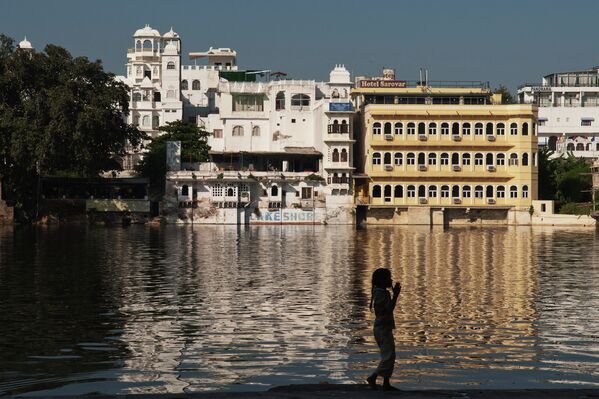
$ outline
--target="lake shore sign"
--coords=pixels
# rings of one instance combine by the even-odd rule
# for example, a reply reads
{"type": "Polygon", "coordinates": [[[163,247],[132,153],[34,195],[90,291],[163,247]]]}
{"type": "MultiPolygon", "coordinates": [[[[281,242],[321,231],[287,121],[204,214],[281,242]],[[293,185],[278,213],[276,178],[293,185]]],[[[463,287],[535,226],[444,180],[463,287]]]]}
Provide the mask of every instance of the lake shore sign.
{"type": "Polygon", "coordinates": [[[275,210],[261,210],[258,212],[251,213],[250,224],[321,224],[322,222],[316,215],[315,210],[289,209],[279,209],[275,210]]]}

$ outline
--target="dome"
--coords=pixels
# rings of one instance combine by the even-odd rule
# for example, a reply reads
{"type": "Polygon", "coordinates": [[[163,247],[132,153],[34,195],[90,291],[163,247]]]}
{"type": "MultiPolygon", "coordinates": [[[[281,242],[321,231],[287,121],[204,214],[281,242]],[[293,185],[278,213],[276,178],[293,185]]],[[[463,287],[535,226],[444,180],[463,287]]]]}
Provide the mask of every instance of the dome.
{"type": "Polygon", "coordinates": [[[330,73],[330,78],[329,82],[339,84],[351,84],[351,79],[350,74],[347,70],[344,65],[338,64],[330,73]]]}
{"type": "Polygon", "coordinates": [[[163,54],[166,55],[177,55],[178,53],[178,49],[176,44],[172,41],[170,41],[164,48],[163,54]]]}
{"type": "Polygon", "coordinates": [[[24,49],[33,49],[31,42],[29,42],[25,35],[24,40],[22,40],[19,44],[19,48],[24,49]]]}
{"type": "Polygon", "coordinates": [[[144,28],[140,29],[139,29],[135,32],[134,37],[160,37],[160,33],[156,30],[152,28],[151,28],[147,23],[144,28]]]}
{"type": "Polygon", "coordinates": [[[168,39],[179,39],[179,34],[173,31],[173,28],[171,27],[169,32],[165,33],[163,37],[163,38],[168,39]]]}

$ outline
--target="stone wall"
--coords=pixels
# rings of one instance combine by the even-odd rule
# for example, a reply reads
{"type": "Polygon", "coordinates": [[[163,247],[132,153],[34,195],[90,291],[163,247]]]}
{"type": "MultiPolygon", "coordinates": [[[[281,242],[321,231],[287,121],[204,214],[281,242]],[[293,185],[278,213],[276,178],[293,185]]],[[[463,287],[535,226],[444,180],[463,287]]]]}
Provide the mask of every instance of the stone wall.
{"type": "Polygon", "coordinates": [[[10,224],[14,223],[14,208],[7,205],[5,201],[0,200],[0,224],[10,224]]]}

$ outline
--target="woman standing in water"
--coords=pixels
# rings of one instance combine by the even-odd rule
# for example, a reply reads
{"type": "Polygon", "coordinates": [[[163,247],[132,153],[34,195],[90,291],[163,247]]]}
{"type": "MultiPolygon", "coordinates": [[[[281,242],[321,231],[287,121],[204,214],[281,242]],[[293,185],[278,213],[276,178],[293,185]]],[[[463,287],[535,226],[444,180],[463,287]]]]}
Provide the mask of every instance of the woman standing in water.
{"type": "Polygon", "coordinates": [[[370,306],[370,310],[374,309],[375,313],[374,330],[374,336],[380,350],[381,358],[379,365],[373,374],[367,378],[368,385],[376,390],[377,388],[376,382],[378,375],[384,378],[382,389],[385,391],[398,390],[398,389],[390,385],[390,378],[393,372],[396,355],[393,331],[395,327],[393,312],[399,295],[401,290],[401,286],[399,282],[393,286],[390,269],[380,268],[373,272],[372,279],[372,288],[370,306]],[[392,287],[393,296],[391,297],[389,290],[388,289],[392,287]]]}

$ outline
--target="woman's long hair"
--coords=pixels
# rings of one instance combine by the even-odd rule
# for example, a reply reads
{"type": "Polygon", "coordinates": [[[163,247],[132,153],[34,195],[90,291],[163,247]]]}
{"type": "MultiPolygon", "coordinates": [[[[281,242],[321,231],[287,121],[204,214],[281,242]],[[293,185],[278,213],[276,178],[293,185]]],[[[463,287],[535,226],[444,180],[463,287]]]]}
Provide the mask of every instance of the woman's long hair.
{"type": "Polygon", "coordinates": [[[391,279],[391,273],[389,269],[383,268],[378,268],[373,272],[372,277],[371,296],[370,305],[369,307],[372,312],[373,305],[374,289],[378,287],[379,288],[388,288],[384,285],[391,279]]]}

